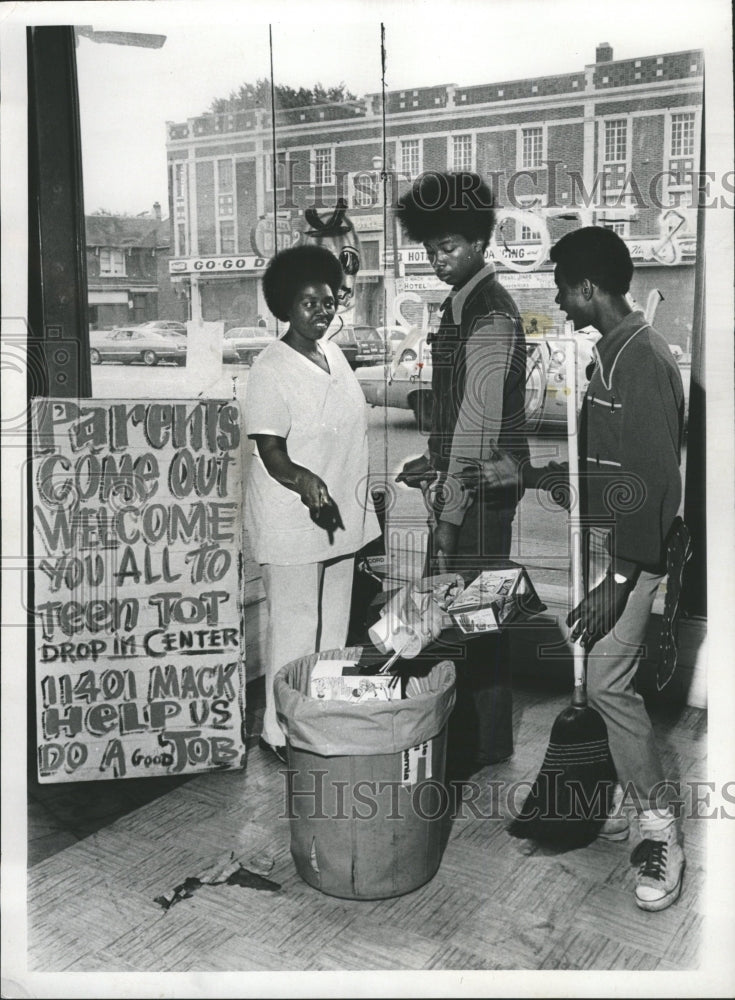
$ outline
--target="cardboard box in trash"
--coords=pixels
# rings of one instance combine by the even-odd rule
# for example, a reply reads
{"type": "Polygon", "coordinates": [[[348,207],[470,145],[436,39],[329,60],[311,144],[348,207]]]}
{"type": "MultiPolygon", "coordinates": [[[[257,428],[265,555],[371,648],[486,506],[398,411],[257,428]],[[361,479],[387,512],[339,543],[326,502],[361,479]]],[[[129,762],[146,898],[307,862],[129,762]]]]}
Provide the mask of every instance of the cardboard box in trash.
{"type": "Polygon", "coordinates": [[[401,686],[395,683],[395,677],[390,674],[378,674],[366,675],[362,673],[355,660],[317,660],[312,670],[309,685],[309,693],[311,697],[324,701],[341,701],[353,703],[362,703],[370,701],[390,701],[401,698],[401,686]]]}
{"type": "Polygon", "coordinates": [[[506,569],[482,571],[462,592],[448,608],[450,616],[463,634],[472,635],[498,631],[505,626],[525,620],[547,609],[538,596],[524,567],[514,567],[506,569]]]}

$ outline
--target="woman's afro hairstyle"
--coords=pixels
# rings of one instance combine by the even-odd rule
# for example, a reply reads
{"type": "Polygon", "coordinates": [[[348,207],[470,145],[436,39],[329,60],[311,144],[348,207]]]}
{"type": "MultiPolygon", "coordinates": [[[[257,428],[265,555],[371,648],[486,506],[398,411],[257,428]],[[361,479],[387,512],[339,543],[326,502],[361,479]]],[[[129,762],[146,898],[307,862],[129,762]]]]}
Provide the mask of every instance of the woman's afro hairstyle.
{"type": "Polygon", "coordinates": [[[314,244],[304,244],[283,250],[275,255],[270,261],[263,276],[262,285],[266,303],[272,314],[282,321],[287,321],[295,298],[299,290],[308,284],[323,283],[329,286],[336,299],[343,280],[342,268],[336,256],[327,248],[314,244]]]}
{"type": "Polygon", "coordinates": [[[495,222],[493,195],[488,185],[478,174],[464,171],[452,172],[429,171],[416,178],[410,190],[397,200],[396,216],[405,234],[411,241],[420,243],[454,234],[460,235],[471,241],[481,240],[484,248],[488,244],[495,222]]]}

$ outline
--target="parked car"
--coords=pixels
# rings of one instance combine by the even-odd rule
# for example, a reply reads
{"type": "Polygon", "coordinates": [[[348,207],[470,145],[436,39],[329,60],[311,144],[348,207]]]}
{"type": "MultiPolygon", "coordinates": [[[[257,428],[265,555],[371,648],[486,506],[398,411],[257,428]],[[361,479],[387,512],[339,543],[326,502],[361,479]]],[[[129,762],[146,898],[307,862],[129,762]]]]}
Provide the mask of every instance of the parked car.
{"type": "Polygon", "coordinates": [[[390,349],[386,341],[374,327],[366,325],[358,325],[350,326],[345,325],[326,336],[340,347],[353,370],[361,366],[384,365],[390,357],[390,349]]]}
{"type": "MultiPolygon", "coordinates": [[[[536,422],[567,423],[567,384],[565,338],[552,334],[537,339],[527,338],[527,349],[534,345],[539,351],[539,363],[542,374],[543,390],[542,407],[533,411],[529,411],[527,395],[527,412],[528,422],[536,422]]],[[[592,328],[578,331],[574,337],[576,346],[576,367],[577,401],[579,407],[592,374],[593,348],[600,338],[600,333],[592,328]]]]}
{"type": "Polygon", "coordinates": [[[187,334],[187,328],[185,323],[179,321],[161,320],[151,320],[136,325],[136,329],[157,331],[159,332],[166,331],[170,331],[179,333],[185,335],[187,334]]]}
{"type": "MultiPolygon", "coordinates": [[[[431,385],[432,375],[431,352],[424,332],[416,330],[405,338],[399,356],[378,371],[371,368],[360,369],[357,375],[367,402],[373,405],[383,405],[412,409],[419,429],[425,432],[430,429],[433,401],[431,385]]],[[[566,395],[563,391],[566,385],[563,345],[558,338],[527,339],[526,412],[527,424],[531,425],[544,420],[566,420],[566,395]]],[[[588,380],[587,369],[592,358],[592,347],[600,334],[578,335],[578,387],[580,398],[588,380]]]]}
{"type": "Polygon", "coordinates": [[[222,343],[222,361],[224,364],[239,363],[239,356],[233,342],[233,338],[228,339],[227,334],[225,332],[222,343]]]}
{"type": "Polygon", "coordinates": [[[183,366],[186,362],[187,341],[185,337],[173,331],[147,330],[136,327],[114,329],[110,331],[90,331],[90,361],[94,366],[104,362],[119,361],[126,365],[137,361],[149,366],[157,365],[161,361],[169,361],[183,366]]]}
{"type": "MultiPolygon", "coordinates": [[[[398,358],[380,368],[361,368],[356,374],[367,402],[372,405],[383,405],[412,409],[420,430],[426,432],[430,429],[433,400],[431,386],[432,370],[430,349],[422,332],[416,331],[406,338],[398,358]]],[[[567,418],[567,382],[565,362],[565,340],[557,334],[527,339],[526,414],[529,429],[542,424],[565,425],[567,418]]],[[[577,397],[579,406],[592,373],[593,347],[601,335],[593,327],[576,332],[577,358],[577,397]]],[[[684,389],[686,422],[688,414],[691,373],[691,356],[672,349],[679,366],[684,389]]]]}
{"type": "Polygon", "coordinates": [[[395,357],[408,334],[413,331],[404,327],[396,326],[382,326],[377,328],[379,334],[387,342],[391,358],[395,357]]]}
{"type": "Polygon", "coordinates": [[[231,328],[225,332],[223,340],[223,359],[225,363],[233,361],[247,364],[251,364],[256,356],[276,339],[275,334],[269,332],[263,327],[249,327],[242,326],[231,328]]]}
{"type": "Polygon", "coordinates": [[[372,405],[384,405],[412,409],[420,430],[429,431],[433,402],[431,386],[431,352],[423,332],[416,330],[405,338],[397,356],[389,363],[377,368],[361,368],[356,374],[367,402],[372,405]]]}

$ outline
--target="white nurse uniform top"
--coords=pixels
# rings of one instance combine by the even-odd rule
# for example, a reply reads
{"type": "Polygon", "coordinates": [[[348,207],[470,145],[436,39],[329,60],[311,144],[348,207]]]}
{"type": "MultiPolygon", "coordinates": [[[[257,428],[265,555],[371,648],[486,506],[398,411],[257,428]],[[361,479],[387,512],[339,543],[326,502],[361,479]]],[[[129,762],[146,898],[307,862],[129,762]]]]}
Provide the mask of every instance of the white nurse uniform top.
{"type": "Polygon", "coordinates": [[[362,391],[340,348],[329,341],[318,342],[330,368],[329,374],[279,339],[262,351],[251,367],[245,395],[245,427],[247,435],[262,434],[285,438],[289,459],[315,473],[324,481],[341,514],[345,529],[335,531],[331,545],[328,533],[313,522],[299,495],[271,478],[255,448],[246,483],[245,522],[256,562],[280,565],[297,565],[328,560],[355,552],[381,533],[368,488],[368,448],[366,406],[362,391]]]}

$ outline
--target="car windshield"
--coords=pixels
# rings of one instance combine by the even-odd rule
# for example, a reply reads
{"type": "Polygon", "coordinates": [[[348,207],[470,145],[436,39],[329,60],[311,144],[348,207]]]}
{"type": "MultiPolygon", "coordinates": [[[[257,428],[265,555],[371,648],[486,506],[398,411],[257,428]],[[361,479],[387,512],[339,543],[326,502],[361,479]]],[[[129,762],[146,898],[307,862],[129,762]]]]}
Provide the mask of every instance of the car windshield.
{"type": "Polygon", "coordinates": [[[363,326],[355,328],[355,337],[364,341],[373,341],[381,345],[382,340],[377,330],[371,327],[363,326]]]}

